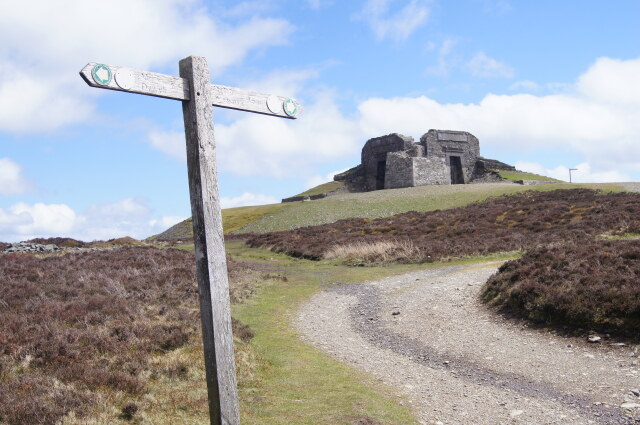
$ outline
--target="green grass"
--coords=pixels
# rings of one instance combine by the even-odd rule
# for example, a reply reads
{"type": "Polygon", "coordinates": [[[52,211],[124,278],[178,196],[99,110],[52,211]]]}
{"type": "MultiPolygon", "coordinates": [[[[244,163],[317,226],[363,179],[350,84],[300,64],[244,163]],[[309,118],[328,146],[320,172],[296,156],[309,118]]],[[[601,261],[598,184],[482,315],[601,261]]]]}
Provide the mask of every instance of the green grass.
{"type": "MultiPolygon", "coordinates": [[[[243,424],[331,424],[358,425],[357,418],[363,419],[369,418],[382,425],[418,424],[410,409],[400,404],[402,400],[397,395],[397,391],[383,385],[370,376],[352,369],[302,341],[293,324],[298,310],[312,295],[330,286],[332,282],[352,283],[378,279],[419,269],[435,267],[444,263],[413,265],[388,264],[384,266],[348,267],[337,261],[312,261],[293,258],[261,249],[249,248],[239,241],[227,243],[228,254],[236,259],[263,262],[279,269],[278,273],[287,277],[286,281],[279,279],[261,281],[255,295],[242,304],[232,306],[233,315],[252,328],[255,336],[249,344],[260,362],[255,379],[240,386],[241,413],[243,424]]],[[[481,257],[457,259],[445,264],[468,264],[482,261],[514,259],[522,254],[514,252],[481,257]]]]}
{"type": "Polygon", "coordinates": [[[610,240],[631,240],[640,239],[640,234],[638,233],[626,233],[628,234],[618,235],[603,235],[603,239],[610,240]]]}
{"type": "Polygon", "coordinates": [[[396,265],[385,267],[354,268],[342,266],[332,262],[317,262],[295,259],[263,250],[249,248],[238,242],[227,243],[228,251],[232,257],[254,261],[264,261],[281,269],[288,281],[274,280],[263,281],[254,296],[242,304],[233,306],[233,315],[252,328],[255,336],[250,343],[261,363],[257,378],[248,385],[241,386],[239,390],[243,424],[345,424],[354,425],[358,423],[354,418],[373,419],[384,425],[399,424],[418,424],[411,410],[400,405],[400,400],[392,391],[369,376],[351,369],[320,351],[302,342],[292,323],[299,307],[314,294],[334,281],[353,282],[379,278],[415,269],[419,266],[396,265]]]}
{"type": "Polygon", "coordinates": [[[332,181],[334,182],[328,182],[315,187],[310,189],[295,196],[310,196],[327,193],[332,192],[344,186],[343,182],[332,181]]]}
{"type": "Polygon", "coordinates": [[[275,214],[288,207],[286,204],[267,204],[269,205],[252,206],[248,206],[232,208],[222,210],[223,228],[225,234],[233,232],[245,226],[250,223],[259,219],[265,216],[269,216],[275,214]]]}
{"type": "Polygon", "coordinates": [[[498,173],[501,177],[506,179],[510,181],[526,180],[543,181],[550,181],[562,183],[566,183],[564,181],[541,175],[519,171],[497,170],[491,170],[498,173]]]}
{"type": "MultiPolygon", "coordinates": [[[[234,232],[240,229],[244,226],[265,216],[268,216],[279,212],[283,209],[290,207],[290,204],[267,204],[269,205],[248,206],[225,209],[222,210],[223,230],[225,234],[234,232]]],[[[188,218],[159,234],[147,238],[147,242],[152,242],[158,238],[175,239],[186,239],[191,240],[193,237],[192,218],[188,218]]]]}
{"type": "Polygon", "coordinates": [[[490,197],[516,193],[528,190],[546,191],[563,188],[592,188],[607,191],[619,191],[623,188],[615,184],[576,184],[562,183],[528,186],[500,183],[496,184],[447,185],[439,186],[433,185],[399,189],[384,190],[361,193],[344,193],[311,202],[291,203],[289,207],[254,221],[239,229],[236,233],[255,232],[261,233],[270,231],[287,230],[304,226],[332,223],[340,219],[357,217],[372,218],[385,217],[409,211],[429,211],[464,206],[474,202],[482,201],[490,197]]]}

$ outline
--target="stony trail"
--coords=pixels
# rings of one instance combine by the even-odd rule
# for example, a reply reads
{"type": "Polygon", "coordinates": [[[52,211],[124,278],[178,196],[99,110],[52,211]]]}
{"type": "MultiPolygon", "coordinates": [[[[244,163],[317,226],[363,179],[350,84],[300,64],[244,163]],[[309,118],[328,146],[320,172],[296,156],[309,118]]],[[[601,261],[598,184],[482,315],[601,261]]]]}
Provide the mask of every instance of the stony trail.
{"type": "Polygon", "coordinates": [[[296,326],[305,340],[350,365],[371,375],[400,392],[415,409],[421,424],[470,425],[525,424],[640,424],[640,365],[639,353],[633,347],[605,342],[592,345],[581,339],[561,337],[494,315],[479,300],[480,287],[501,263],[490,263],[436,267],[372,282],[335,286],[314,296],[297,314],[296,326]]]}

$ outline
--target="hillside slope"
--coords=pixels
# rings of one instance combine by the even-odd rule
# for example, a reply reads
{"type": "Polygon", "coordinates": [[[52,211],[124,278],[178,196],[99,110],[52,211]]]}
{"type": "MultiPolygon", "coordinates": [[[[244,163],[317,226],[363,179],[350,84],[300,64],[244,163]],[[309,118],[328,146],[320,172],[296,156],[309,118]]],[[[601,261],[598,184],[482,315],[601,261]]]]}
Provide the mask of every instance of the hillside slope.
{"type": "MultiPolygon", "coordinates": [[[[419,212],[453,208],[466,205],[492,197],[521,192],[527,190],[539,190],[543,191],[564,188],[589,188],[607,191],[632,190],[617,183],[589,184],[575,184],[561,183],[536,186],[525,186],[509,183],[490,183],[484,184],[434,186],[426,186],[359,193],[340,193],[327,198],[312,201],[231,208],[222,210],[224,234],[261,233],[292,229],[312,225],[328,224],[343,219],[356,217],[374,219],[411,211],[419,212]]],[[[193,237],[191,219],[188,219],[149,239],[158,241],[189,240],[193,237]]]]}
{"type": "Polygon", "coordinates": [[[360,193],[344,193],[316,201],[292,203],[274,214],[266,215],[255,221],[249,223],[233,233],[261,233],[292,229],[307,226],[333,223],[338,220],[357,217],[371,219],[386,217],[411,211],[421,212],[448,209],[463,206],[497,196],[522,192],[527,190],[544,191],[565,188],[585,188],[600,189],[604,191],[621,191],[622,187],[616,184],[548,184],[536,186],[525,186],[509,183],[491,183],[487,184],[454,185],[438,186],[433,185],[408,188],[383,190],[360,193]]]}
{"type": "Polygon", "coordinates": [[[313,259],[356,256],[360,261],[380,261],[380,254],[384,254],[383,261],[428,262],[446,258],[521,250],[553,242],[588,240],[603,234],[640,233],[640,193],[603,193],[586,189],[549,191],[530,191],[496,198],[453,209],[427,212],[410,212],[373,220],[360,218],[344,219],[331,224],[305,227],[292,230],[253,235],[247,242],[254,247],[266,247],[295,256],[313,259]],[[373,247],[384,247],[369,260],[363,254],[363,250],[373,247]]]}

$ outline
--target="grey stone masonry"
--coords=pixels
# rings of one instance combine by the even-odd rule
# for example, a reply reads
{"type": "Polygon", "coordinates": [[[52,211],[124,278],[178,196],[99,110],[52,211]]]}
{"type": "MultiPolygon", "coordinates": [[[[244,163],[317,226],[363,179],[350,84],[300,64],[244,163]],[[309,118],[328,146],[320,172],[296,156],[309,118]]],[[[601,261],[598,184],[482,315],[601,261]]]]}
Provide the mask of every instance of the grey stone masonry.
{"type": "Polygon", "coordinates": [[[447,185],[451,183],[448,169],[443,158],[433,157],[419,157],[417,158],[413,158],[413,186],[419,186],[432,184],[441,185],[447,185]]]}
{"type": "Polygon", "coordinates": [[[384,177],[386,168],[387,154],[391,152],[397,152],[409,150],[413,147],[413,138],[403,136],[396,133],[370,139],[366,143],[362,150],[361,157],[361,163],[363,167],[364,179],[363,185],[365,191],[369,191],[384,188],[384,177]]]}
{"type": "Polygon", "coordinates": [[[489,169],[514,169],[510,165],[494,160],[482,158],[480,154],[479,140],[469,132],[448,130],[432,130],[423,135],[417,143],[412,138],[395,133],[370,139],[364,145],[361,155],[361,164],[343,173],[334,176],[334,180],[345,182],[345,187],[352,192],[356,192],[409,187],[432,184],[444,185],[449,184],[465,184],[475,181],[479,182],[500,179],[500,177],[489,169]],[[488,173],[492,173],[491,179],[486,178],[488,173]]]}
{"type": "Polygon", "coordinates": [[[384,189],[388,189],[408,187],[414,186],[413,175],[414,168],[413,164],[414,158],[409,156],[407,152],[391,152],[387,154],[386,161],[386,168],[385,173],[386,177],[384,181],[384,189]]]}
{"type": "Polygon", "coordinates": [[[420,142],[425,148],[427,157],[439,157],[444,159],[446,167],[450,169],[452,161],[456,162],[458,157],[462,166],[463,181],[457,183],[469,183],[473,175],[475,164],[479,156],[479,140],[469,132],[457,131],[430,130],[420,138],[420,142]]]}

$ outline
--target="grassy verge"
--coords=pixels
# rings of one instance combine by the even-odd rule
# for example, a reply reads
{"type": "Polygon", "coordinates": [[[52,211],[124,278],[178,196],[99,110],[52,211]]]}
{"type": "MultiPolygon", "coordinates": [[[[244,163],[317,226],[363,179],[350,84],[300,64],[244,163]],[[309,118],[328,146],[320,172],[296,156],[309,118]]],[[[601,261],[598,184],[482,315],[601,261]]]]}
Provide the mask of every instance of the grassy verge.
{"type": "Polygon", "coordinates": [[[281,211],[282,209],[287,208],[287,204],[268,204],[270,205],[250,206],[231,208],[222,210],[223,226],[224,232],[225,234],[233,232],[240,229],[246,225],[263,217],[275,214],[281,211]]]}
{"type": "Polygon", "coordinates": [[[280,278],[263,281],[254,297],[233,308],[233,315],[251,327],[255,335],[251,343],[260,365],[254,379],[240,386],[243,424],[381,424],[413,424],[417,422],[409,409],[400,405],[399,400],[390,390],[366,375],[355,371],[302,342],[292,324],[298,307],[313,294],[334,281],[353,282],[378,278],[415,269],[416,266],[396,265],[385,267],[356,268],[341,266],[331,262],[316,262],[294,259],[262,250],[248,248],[238,242],[230,242],[228,246],[231,257],[261,261],[278,267],[280,278]]]}
{"type": "Polygon", "coordinates": [[[497,170],[492,170],[498,173],[501,177],[506,179],[510,181],[527,180],[544,181],[551,181],[561,183],[566,183],[564,181],[549,177],[526,172],[519,171],[497,170]]]}

